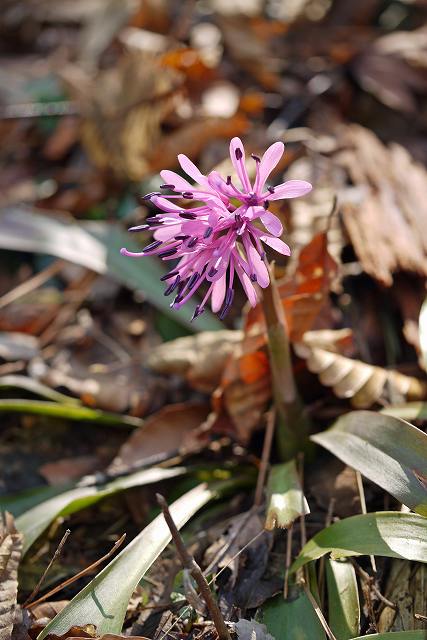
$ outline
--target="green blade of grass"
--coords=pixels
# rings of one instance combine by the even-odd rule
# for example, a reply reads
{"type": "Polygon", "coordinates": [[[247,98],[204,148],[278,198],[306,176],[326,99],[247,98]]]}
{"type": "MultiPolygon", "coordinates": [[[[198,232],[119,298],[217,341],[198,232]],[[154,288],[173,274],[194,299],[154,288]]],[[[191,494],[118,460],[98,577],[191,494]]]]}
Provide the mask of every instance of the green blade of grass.
{"type": "Polygon", "coordinates": [[[350,640],[360,632],[360,608],[358,590],[355,570],[352,564],[347,561],[336,561],[329,558],[326,564],[326,572],[328,595],[329,625],[337,640],[350,640]]]}

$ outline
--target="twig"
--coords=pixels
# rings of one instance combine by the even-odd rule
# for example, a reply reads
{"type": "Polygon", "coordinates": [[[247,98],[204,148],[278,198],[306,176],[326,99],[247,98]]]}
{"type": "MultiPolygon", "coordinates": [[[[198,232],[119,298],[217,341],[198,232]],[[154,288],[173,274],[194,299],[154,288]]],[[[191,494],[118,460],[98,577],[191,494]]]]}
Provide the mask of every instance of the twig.
{"type": "Polygon", "coordinates": [[[376,632],[378,631],[372,602],[371,593],[371,589],[370,591],[371,584],[367,582],[363,582],[361,586],[362,586],[362,591],[365,601],[367,608],[370,621],[370,627],[376,632]]]}
{"type": "Polygon", "coordinates": [[[231,637],[219,608],[213,597],[208,584],[199,566],[192,555],[187,551],[182,538],[175,524],[171,515],[165,498],[157,493],[157,501],[162,510],[167,525],[170,531],[179,556],[181,560],[183,567],[188,570],[194,579],[206,604],[217,631],[220,640],[231,640],[231,637]]]}
{"type": "MultiPolygon", "coordinates": [[[[362,477],[360,471],[355,470],[358,489],[360,502],[361,504],[361,509],[363,514],[367,514],[367,509],[362,477]]],[[[376,573],[377,569],[376,563],[374,555],[370,555],[370,560],[373,572],[376,573]]]]}
{"type": "Polygon", "coordinates": [[[289,570],[291,565],[292,553],[293,524],[291,524],[287,531],[286,550],[285,565],[284,588],[283,594],[285,600],[288,596],[289,584],[289,570]]]}
{"type": "Polygon", "coordinates": [[[42,602],[92,571],[111,556],[122,544],[125,540],[126,534],[123,534],[115,543],[111,550],[106,554],[96,561],[75,575],[66,580],[38,599],[23,607],[29,609],[42,602]]]}
{"type": "Polygon", "coordinates": [[[316,614],[317,615],[322,626],[329,639],[330,640],[337,640],[335,636],[327,623],[322,611],[321,611],[320,607],[304,580],[303,587],[304,585],[304,590],[309,600],[313,607],[316,614]]]}
{"type": "Polygon", "coordinates": [[[47,566],[45,570],[33,590],[24,603],[22,607],[26,607],[34,598],[39,591],[41,586],[45,579],[49,571],[54,563],[60,555],[65,543],[69,536],[71,532],[68,528],[64,534],[53,556],[47,566]]]}
{"type": "Polygon", "coordinates": [[[262,501],[267,470],[269,463],[276,419],[276,412],[273,407],[268,413],[262,453],[255,494],[254,502],[254,506],[259,507],[262,501]]]}
{"type": "Polygon", "coordinates": [[[56,260],[47,267],[29,279],[3,295],[0,298],[0,309],[1,309],[17,300],[21,297],[30,293],[42,285],[62,270],[66,263],[63,259],[56,260]]]}
{"type": "Polygon", "coordinates": [[[398,610],[397,604],[391,601],[382,594],[376,584],[375,577],[371,576],[352,558],[350,559],[356,572],[361,578],[364,581],[370,586],[380,601],[387,606],[395,610],[398,610]]]}

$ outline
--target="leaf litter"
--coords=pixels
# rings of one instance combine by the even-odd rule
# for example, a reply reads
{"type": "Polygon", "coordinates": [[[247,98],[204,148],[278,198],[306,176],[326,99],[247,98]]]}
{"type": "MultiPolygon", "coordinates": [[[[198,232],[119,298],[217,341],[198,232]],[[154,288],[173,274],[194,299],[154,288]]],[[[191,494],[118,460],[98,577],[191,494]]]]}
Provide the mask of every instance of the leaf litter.
{"type": "Polygon", "coordinates": [[[388,634],[420,640],[426,629],[424,588],[426,476],[425,288],[427,275],[426,214],[427,160],[425,98],[427,87],[425,4],[376,2],[353,5],[349,0],[278,2],[79,1],[56,3],[7,0],[0,19],[2,83],[0,99],[0,412],[0,504],[16,515],[17,533],[9,515],[1,519],[0,640],[47,638],[143,639],[236,637],[245,638],[332,638],[388,634]],[[171,309],[160,282],[164,265],[154,257],[141,263],[123,260],[118,249],[133,244],[125,230],[155,213],[143,194],[158,187],[160,170],[178,170],[177,154],[184,153],[204,171],[234,172],[227,155],[228,139],[242,137],[248,153],[257,156],[274,141],[284,141],[287,152],[270,179],[275,185],[286,179],[307,180],[315,186],[309,197],[269,205],[293,251],[290,260],[266,250],[275,277],[278,325],[289,335],[290,353],[285,387],[292,377],[318,448],[284,461],[278,441],[269,441],[272,402],[277,402],[277,362],[270,366],[271,319],[266,321],[262,304],[248,310],[240,290],[224,324],[208,311],[193,323],[171,309]],[[175,555],[154,495],[164,494],[179,528],[193,515],[183,531],[184,545],[204,575],[226,625],[218,629],[209,608],[175,555]],[[34,602],[58,588],[46,603],[24,604],[42,577],[34,602]],[[125,531],[130,543],[114,556],[125,531]],[[60,547],[66,528],[73,532],[60,547]]]}

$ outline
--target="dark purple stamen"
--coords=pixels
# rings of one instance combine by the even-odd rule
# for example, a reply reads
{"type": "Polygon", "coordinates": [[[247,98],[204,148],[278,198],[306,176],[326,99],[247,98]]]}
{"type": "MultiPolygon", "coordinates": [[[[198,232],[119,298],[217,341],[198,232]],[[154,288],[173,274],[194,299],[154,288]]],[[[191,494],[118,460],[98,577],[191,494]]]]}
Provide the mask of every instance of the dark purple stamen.
{"type": "Polygon", "coordinates": [[[162,258],[167,257],[174,255],[177,251],[177,248],[174,248],[161,252],[157,255],[162,258]]]}
{"type": "Polygon", "coordinates": [[[260,157],[254,154],[251,154],[251,156],[257,163],[261,162],[261,159],[259,158],[260,157]]]}
{"type": "Polygon", "coordinates": [[[192,248],[197,244],[198,240],[198,238],[197,237],[193,237],[189,242],[188,240],[187,246],[188,248],[192,248]]]}
{"type": "Polygon", "coordinates": [[[188,286],[187,284],[188,289],[191,289],[199,277],[199,273],[195,272],[196,273],[193,273],[188,282],[188,286]]]}
{"type": "Polygon", "coordinates": [[[257,277],[255,273],[252,273],[250,276],[250,280],[255,283],[256,281],[257,283],[257,277]]]}
{"type": "Polygon", "coordinates": [[[165,281],[177,275],[178,275],[179,272],[177,271],[173,271],[165,275],[160,278],[161,281],[165,281]]]}
{"type": "Polygon", "coordinates": [[[228,313],[230,309],[230,306],[228,306],[224,305],[219,315],[219,319],[222,320],[225,318],[228,313]]]}
{"type": "Polygon", "coordinates": [[[263,203],[263,206],[265,210],[269,210],[268,209],[270,205],[270,201],[269,200],[265,200],[263,203]]]}
{"type": "Polygon", "coordinates": [[[143,248],[142,252],[147,252],[152,251],[156,249],[162,245],[162,241],[156,241],[152,243],[143,248]]]}
{"type": "Polygon", "coordinates": [[[226,183],[229,187],[231,184],[231,175],[228,175],[227,178],[226,183]]]}
{"type": "Polygon", "coordinates": [[[197,217],[196,215],[192,213],[187,213],[183,212],[179,214],[180,217],[184,219],[193,220],[197,219],[197,217]]]}
{"type": "Polygon", "coordinates": [[[266,252],[264,251],[263,250],[260,254],[260,256],[261,260],[265,260],[266,258],[266,252]]]}
{"type": "Polygon", "coordinates": [[[147,217],[145,220],[146,223],[153,224],[161,224],[164,222],[156,216],[150,216],[152,217],[147,217]]]}
{"type": "Polygon", "coordinates": [[[268,186],[267,189],[272,195],[275,191],[275,188],[271,186],[268,186]]]}
{"type": "Polygon", "coordinates": [[[204,233],[204,236],[202,236],[206,239],[210,237],[213,231],[213,227],[211,227],[209,226],[204,233]]]}
{"type": "Polygon", "coordinates": [[[128,229],[129,232],[136,232],[143,231],[149,229],[149,225],[145,224],[142,225],[136,226],[135,226],[128,229]]]}
{"type": "Polygon", "coordinates": [[[142,197],[143,200],[149,200],[154,196],[159,196],[162,194],[159,192],[152,192],[147,194],[142,197]]]}
{"type": "Polygon", "coordinates": [[[192,317],[191,320],[192,321],[202,314],[204,311],[205,310],[203,306],[202,308],[201,305],[197,305],[195,309],[192,317]]]}
{"type": "Polygon", "coordinates": [[[230,307],[233,301],[234,297],[234,290],[229,288],[226,293],[225,300],[225,305],[226,307],[230,307]]]}
{"type": "Polygon", "coordinates": [[[217,274],[218,270],[216,268],[212,267],[211,268],[208,273],[208,276],[212,278],[213,277],[217,274]]]}
{"type": "Polygon", "coordinates": [[[173,190],[175,189],[175,185],[171,184],[162,184],[161,186],[160,184],[160,189],[168,189],[173,190]]]}
{"type": "Polygon", "coordinates": [[[191,237],[189,236],[191,235],[179,235],[175,236],[176,241],[177,240],[181,240],[183,241],[191,237]]]}
{"type": "Polygon", "coordinates": [[[194,194],[192,192],[184,191],[186,192],[182,192],[182,196],[185,198],[189,199],[193,199],[194,198],[194,194]]]}
{"type": "Polygon", "coordinates": [[[171,284],[169,286],[165,291],[164,294],[164,296],[169,296],[179,285],[180,281],[180,277],[178,274],[174,282],[171,284]]]}
{"type": "Polygon", "coordinates": [[[242,159],[243,155],[242,150],[240,148],[236,148],[235,150],[235,154],[236,158],[238,161],[242,159]]]}

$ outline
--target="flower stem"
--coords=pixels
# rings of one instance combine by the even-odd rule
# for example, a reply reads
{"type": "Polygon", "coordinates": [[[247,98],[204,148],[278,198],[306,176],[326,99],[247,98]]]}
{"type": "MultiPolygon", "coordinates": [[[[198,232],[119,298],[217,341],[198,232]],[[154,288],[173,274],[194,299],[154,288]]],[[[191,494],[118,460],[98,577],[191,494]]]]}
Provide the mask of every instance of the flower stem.
{"type": "Polygon", "coordinates": [[[293,374],[289,336],[285,317],[276,282],[271,268],[270,271],[271,285],[264,290],[263,306],[267,329],[268,345],[270,360],[270,365],[273,388],[273,394],[277,417],[276,437],[279,454],[282,460],[287,461],[301,451],[306,451],[310,444],[308,437],[310,430],[310,422],[304,411],[303,405],[298,393],[293,374]]]}

